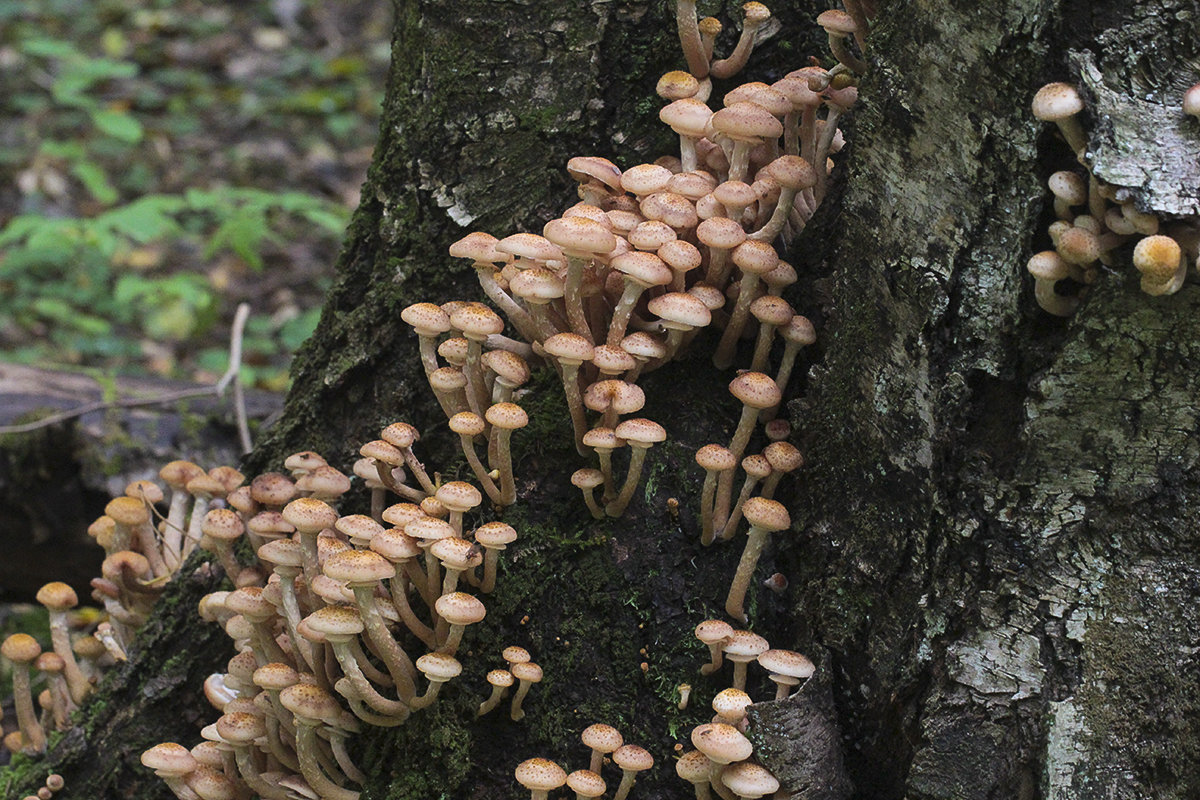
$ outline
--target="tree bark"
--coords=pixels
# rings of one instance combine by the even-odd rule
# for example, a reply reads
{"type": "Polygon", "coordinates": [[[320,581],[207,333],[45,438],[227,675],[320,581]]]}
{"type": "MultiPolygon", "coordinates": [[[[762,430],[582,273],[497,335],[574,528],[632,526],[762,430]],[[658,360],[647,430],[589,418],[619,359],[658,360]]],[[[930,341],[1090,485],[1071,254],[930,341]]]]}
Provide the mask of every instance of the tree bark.
{"type": "MultiPolygon", "coordinates": [[[[1136,102],[1168,106],[1195,80],[1194,2],[972,4],[930,0],[919,4],[884,3],[870,39],[869,62],[835,195],[787,256],[803,277],[788,299],[818,324],[819,341],[786,408],[808,466],[785,494],[794,528],[769,546],[758,575],[783,572],[790,587],[777,595],[755,583],[748,602],[754,631],[821,664],[820,678],[799,698],[757,706],[750,732],[760,756],[797,798],[1187,798],[1200,792],[1200,673],[1195,664],[1200,568],[1189,510],[1199,498],[1195,286],[1166,299],[1143,296],[1124,257],[1094,285],[1074,319],[1051,319],[1036,309],[1023,262],[1046,243],[1045,176],[1071,165],[1069,154],[1027,108],[1041,83],[1086,77],[1108,116],[1094,120],[1095,147],[1123,169],[1139,151],[1127,120],[1136,102]],[[814,775],[802,756],[815,750],[826,775],[814,775]]],[[[415,339],[398,312],[412,301],[480,297],[472,276],[444,253],[467,230],[531,231],[572,202],[562,166],[572,154],[607,154],[626,167],[671,148],[654,122],[653,80],[681,63],[667,7],[634,2],[550,6],[472,1],[454,9],[400,1],[380,146],[318,331],[299,356],[285,414],[250,460],[252,469],[277,468],[286,453],[311,448],[342,464],[386,423],[405,418],[423,430],[422,457],[452,472],[455,447],[423,382],[415,339]]],[[[739,548],[698,546],[696,448],[727,437],[737,413],[702,337],[689,360],[646,377],[647,416],[665,424],[670,439],[650,452],[647,483],[622,520],[593,522],[566,478],[579,464],[554,375],[539,375],[524,403],[533,422],[514,438],[520,499],[503,517],[519,531],[484,622],[468,633],[463,675],[413,724],[363,733],[355,751],[368,774],[364,798],[519,797],[511,772],[518,761],[542,754],[576,770],[587,762],[577,734],[593,721],[612,724],[658,759],[634,796],[684,799],[692,790],[672,774],[673,757],[724,682],[698,676],[705,656],[691,629],[719,611],[739,548]],[[546,670],[519,724],[500,714],[472,718],[505,645],[523,644],[546,670]],[[688,711],[676,709],[678,683],[696,687],[688,711]]],[[[774,79],[825,49],[807,21],[816,8],[772,8],[784,25],[741,77],[774,79]]],[[[1148,180],[1142,207],[1176,214],[1197,189],[1159,174],[1151,149],[1141,148],[1148,180]]],[[[149,731],[130,732],[113,786],[134,786],[135,762],[149,731]]],[[[182,650],[191,626],[175,603],[155,617],[182,650]]],[[[1171,134],[1195,156],[1200,138],[1189,121],[1171,134]]],[[[156,727],[170,714],[157,702],[146,704],[156,727]]]]}

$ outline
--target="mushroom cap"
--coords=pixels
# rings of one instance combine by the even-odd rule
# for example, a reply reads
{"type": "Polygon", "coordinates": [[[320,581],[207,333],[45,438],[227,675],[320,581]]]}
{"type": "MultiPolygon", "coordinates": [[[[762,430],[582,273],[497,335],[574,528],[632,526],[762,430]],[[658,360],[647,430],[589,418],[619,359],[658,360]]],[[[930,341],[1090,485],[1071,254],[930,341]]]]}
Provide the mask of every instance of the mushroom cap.
{"type": "Polygon", "coordinates": [[[664,190],[673,173],[667,168],[657,164],[638,164],[624,171],[621,178],[621,185],[622,189],[633,194],[641,196],[647,195],[664,190]]]}
{"type": "Polygon", "coordinates": [[[844,36],[853,35],[858,29],[852,17],[845,11],[838,9],[832,9],[823,12],[817,16],[816,23],[830,34],[844,36]]]}
{"type": "Polygon", "coordinates": [[[788,96],[781,91],[763,82],[753,81],[742,84],[726,93],[721,103],[726,106],[736,102],[751,102],[764,108],[777,117],[782,117],[792,111],[792,104],[788,96]]]}
{"type": "Polygon", "coordinates": [[[500,521],[494,521],[483,524],[474,530],[474,538],[479,545],[488,548],[502,550],[517,539],[517,532],[512,526],[500,521]]]}
{"type": "Polygon", "coordinates": [[[566,782],[567,774],[559,765],[547,759],[541,758],[534,758],[521,762],[514,771],[514,777],[522,786],[533,791],[548,791],[559,788],[566,782]]]}
{"type": "Polygon", "coordinates": [[[311,492],[314,497],[321,498],[336,498],[349,491],[351,484],[349,478],[337,468],[327,465],[322,465],[299,477],[296,482],[297,491],[311,492]]]}
{"type": "Polygon", "coordinates": [[[202,800],[235,800],[239,793],[236,785],[223,772],[218,769],[203,765],[199,765],[185,777],[186,784],[202,800]]]}
{"type": "Polygon", "coordinates": [[[1071,206],[1082,205],[1087,201],[1088,195],[1087,181],[1077,173],[1072,171],[1062,170],[1054,173],[1050,176],[1047,182],[1048,187],[1056,197],[1065,201],[1071,206]]]}
{"type": "Polygon", "coordinates": [[[639,331],[628,335],[621,340],[621,348],[637,359],[644,360],[664,357],[667,353],[665,343],[645,332],[639,331]]]}
{"type": "Polygon", "coordinates": [[[155,504],[164,500],[164,494],[161,488],[156,484],[148,480],[135,480],[128,484],[124,491],[125,495],[146,503],[155,504]]]}
{"type": "Polygon", "coordinates": [[[402,450],[410,447],[421,438],[418,429],[414,426],[405,422],[397,422],[389,424],[380,432],[380,439],[402,450]]]}
{"type": "Polygon", "coordinates": [[[424,512],[418,505],[407,502],[402,502],[386,507],[381,515],[382,520],[402,530],[406,524],[412,520],[426,516],[424,512]]]}
{"type": "Polygon", "coordinates": [[[621,190],[621,170],[612,162],[606,158],[595,156],[579,156],[571,158],[568,162],[566,169],[574,180],[585,183],[588,178],[593,178],[616,192],[621,190]]]}
{"type": "Polygon", "coordinates": [[[743,798],[750,800],[772,794],[780,789],[780,783],[777,778],[765,768],[753,762],[741,762],[730,766],[723,770],[719,779],[733,792],[743,798]]]}
{"type": "Polygon", "coordinates": [[[757,275],[763,275],[775,268],[779,262],[779,257],[773,246],[766,242],[752,239],[748,239],[735,247],[730,256],[733,262],[745,273],[751,273],[757,275]]]}
{"type": "MultiPolygon", "coordinates": [[[[640,410],[645,404],[644,390],[635,384],[619,380],[609,379],[592,383],[584,392],[584,404],[588,409],[602,413],[611,407],[619,414],[633,413],[640,410]]],[[[597,446],[589,443],[585,433],[584,444],[590,446],[597,446]]],[[[618,438],[622,438],[619,434],[613,433],[618,438]]]]}
{"type": "Polygon", "coordinates": [[[502,656],[509,665],[528,662],[532,659],[530,653],[523,647],[513,645],[505,648],[502,652],[502,656]]]}
{"type": "Polygon", "coordinates": [[[485,340],[488,335],[501,333],[504,328],[504,321],[498,314],[482,303],[473,302],[467,303],[455,310],[450,316],[451,325],[462,332],[465,337],[471,340],[480,341],[485,340]]]}
{"type": "Polygon", "coordinates": [[[279,662],[270,662],[255,669],[252,677],[253,683],[263,689],[279,691],[300,681],[299,673],[289,665],[279,662]]]}
{"type": "Polygon", "coordinates": [[[702,642],[706,644],[717,644],[729,638],[736,631],[729,623],[715,619],[708,619],[698,624],[695,629],[695,636],[702,642]]]}
{"type": "Polygon", "coordinates": [[[724,471],[737,467],[737,461],[732,452],[723,446],[715,444],[709,444],[702,447],[696,452],[695,457],[697,464],[707,471],[724,471]]]}
{"type": "Polygon", "coordinates": [[[223,541],[234,541],[243,534],[245,527],[240,517],[233,510],[217,508],[206,512],[201,525],[202,533],[212,539],[223,541]]]}
{"type": "Polygon", "coordinates": [[[645,287],[667,285],[673,278],[673,272],[656,254],[642,251],[631,251],[612,258],[611,264],[613,268],[624,275],[627,279],[645,287]]]}
{"type": "Polygon", "coordinates": [[[688,292],[702,301],[712,311],[723,308],[726,303],[726,298],[721,290],[708,284],[698,283],[689,288],[688,292]]]}
{"type": "Polygon", "coordinates": [[[710,121],[710,126],[716,131],[723,134],[736,141],[756,142],[766,139],[775,139],[783,134],[783,124],[769,111],[761,106],[748,102],[735,102],[715,112],[710,121]]]}
{"type": "Polygon", "coordinates": [[[570,332],[565,332],[550,336],[541,344],[545,352],[564,363],[577,365],[592,358],[594,351],[594,345],[581,335],[570,332]]]}
{"type": "Polygon", "coordinates": [[[310,629],[330,638],[339,639],[346,639],[361,633],[364,629],[364,624],[356,608],[346,605],[328,605],[306,616],[307,625],[310,629]]]}
{"type": "Polygon", "coordinates": [[[754,526],[772,532],[783,530],[791,526],[790,516],[785,506],[777,501],[761,497],[752,497],[743,504],[743,514],[748,522],[754,526]]]}
{"type": "Polygon", "coordinates": [[[803,466],[804,460],[802,455],[798,448],[785,441],[775,441],[765,447],[763,453],[773,470],[783,472],[791,472],[803,466]]]}
{"type": "Polygon", "coordinates": [[[781,327],[787,324],[795,314],[791,305],[783,298],[772,295],[764,295],[755,299],[750,306],[750,311],[761,323],[776,327],[781,327]]]}
{"type": "Polygon", "coordinates": [[[571,477],[571,483],[578,488],[583,489],[592,489],[602,484],[604,479],[601,471],[593,468],[582,468],[574,472],[571,477]]]}
{"type": "Polygon", "coordinates": [[[1200,116],[1200,82],[1190,87],[1184,92],[1182,100],[1182,108],[1184,113],[1193,116],[1200,116]]]}
{"type": "Polygon", "coordinates": [[[691,243],[681,239],[675,239],[665,243],[656,250],[656,254],[674,271],[678,273],[685,273],[697,268],[702,264],[703,256],[697,247],[691,243]]]}
{"type": "Polygon", "coordinates": [[[232,744],[246,746],[252,743],[256,739],[266,735],[266,728],[264,720],[255,714],[242,711],[224,713],[216,723],[218,734],[224,739],[232,744]]]}
{"type": "Polygon", "coordinates": [[[517,233],[508,236],[498,241],[495,246],[497,251],[540,262],[559,261],[563,260],[563,254],[560,248],[541,235],[529,233],[517,233]]]}
{"type": "Polygon", "coordinates": [[[616,346],[601,345],[594,348],[592,361],[601,375],[616,375],[628,371],[636,365],[636,361],[631,355],[621,348],[616,346]]]}
{"type": "Polygon", "coordinates": [[[252,498],[257,502],[267,506],[278,507],[283,506],[296,496],[296,490],[293,481],[282,473],[268,472],[256,476],[251,482],[250,489],[252,498]]]}
{"type": "Polygon", "coordinates": [[[657,219],[648,219],[639,223],[627,234],[626,239],[635,249],[643,251],[656,251],[669,242],[678,241],[676,232],[671,226],[657,219]]]}
{"type": "Polygon", "coordinates": [[[172,742],[165,742],[153,746],[141,754],[141,763],[148,768],[154,770],[159,777],[180,777],[187,774],[199,765],[188,749],[180,744],[172,742]]]}
{"type": "Polygon", "coordinates": [[[750,185],[742,181],[725,181],[717,186],[713,192],[713,196],[723,205],[743,208],[757,201],[757,194],[750,185]]]}
{"type": "Polygon", "coordinates": [[[23,633],[14,633],[7,637],[0,646],[0,655],[14,663],[31,663],[42,653],[41,647],[33,637],[23,633]]]}
{"type": "Polygon", "coordinates": [[[389,528],[372,538],[369,548],[395,563],[418,556],[421,551],[416,539],[406,534],[400,528],[389,528]]]}
{"type": "Polygon", "coordinates": [[[545,303],[564,296],[565,290],[563,282],[554,271],[537,267],[524,270],[510,280],[510,289],[512,293],[530,302],[537,303],[545,303]]]}
{"type": "Polygon", "coordinates": [[[462,592],[454,592],[440,597],[435,603],[435,609],[438,615],[445,619],[450,625],[465,625],[477,623],[485,617],[486,609],[483,603],[473,596],[462,592]]]}
{"type": "Polygon", "coordinates": [[[515,679],[510,671],[503,669],[495,669],[488,672],[486,676],[487,682],[492,686],[505,688],[510,687],[515,683],[515,679]]]}
{"type": "Polygon", "coordinates": [[[225,598],[225,606],[228,610],[241,615],[252,621],[261,621],[274,617],[277,609],[263,597],[263,588],[256,586],[245,586],[234,590],[225,598]]]}
{"type": "Polygon", "coordinates": [[[587,747],[605,754],[613,752],[623,745],[624,741],[622,736],[616,728],[603,723],[595,723],[585,728],[581,733],[581,740],[587,747]]]}
{"type": "Polygon", "coordinates": [[[759,372],[745,372],[733,379],[729,386],[729,390],[739,401],[752,408],[760,409],[774,407],[780,403],[782,396],[779,388],[771,377],[759,372]]]}
{"type": "Polygon", "coordinates": [[[1180,246],[1173,238],[1163,235],[1152,235],[1141,239],[1134,248],[1132,263],[1146,279],[1156,282],[1166,282],[1173,278],[1179,266],[1182,253],[1180,246]]]}
{"type": "Polygon", "coordinates": [[[580,797],[592,798],[602,796],[606,789],[606,783],[600,775],[587,769],[580,769],[569,774],[566,778],[566,785],[580,797]]]}
{"type": "Polygon", "coordinates": [[[490,234],[481,231],[477,231],[469,234],[450,245],[448,253],[453,257],[471,258],[475,263],[495,263],[507,261],[506,255],[496,252],[495,246],[498,240],[490,234]]]}
{"type": "Polygon", "coordinates": [[[141,525],[149,520],[150,514],[145,502],[128,496],[123,496],[112,499],[106,506],[105,514],[119,524],[129,527],[141,525]]]}
{"type": "Polygon", "coordinates": [[[324,501],[309,497],[304,497],[293,500],[286,505],[281,512],[285,520],[294,526],[301,534],[314,534],[334,526],[339,516],[336,510],[324,501]]]}
{"type": "Polygon", "coordinates": [[[1069,84],[1061,82],[1053,82],[1040,88],[1035,95],[1031,103],[1032,113],[1037,119],[1045,121],[1055,121],[1073,116],[1083,110],[1083,101],[1078,91],[1069,84]]]}
{"type": "Polygon", "coordinates": [[[625,442],[621,439],[617,437],[613,429],[604,427],[597,427],[586,432],[582,438],[583,444],[588,447],[599,450],[612,450],[624,446],[625,442]]]}
{"type": "Polygon", "coordinates": [[[786,341],[803,346],[807,346],[816,342],[815,329],[810,319],[797,313],[779,333],[786,341]]]}
{"type": "Polygon", "coordinates": [[[691,735],[691,742],[714,763],[727,764],[749,758],[753,751],[753,747],[749,740],[736,728],[725,723],[707,723],[694,728],[691,735]]]}
{"type": "Polygon", "coordinates": [[[437,489],[435,496],[443,505],[451,511],[465,512],[478,506],[482,501],[482,493],[471,484],[463,481],[448,481],[437,489]]]}
{"type": "Polygon", "coordinates": [[[554,244],[560,247],[565,255],[586,259],[611,252],[616,245],[616,240],[610,229],[593,220],[580,216],[570,216],[551,220],[544,226],[543,235],[554,244]]]}
{"type": "Polygon", "coordinates": [[[433,542],[430,548],[430,553],[436,558],[448,569],[464,570],[472,568],[482,563],[483,558],[479,546],[465,539],[457,537],[446,537],[433,542]]]}
{"type": "Polygon", "coordinates": [[[680,778],[690,783],[697,784],[703,782],[707,782],[711,774],[713,763],[704,753],[698,750],[692,750],[680,757],[675,766],[677,774],[680,778]]]}
{"type": "Polygon", "coordinates": [[[759,480],[765,479],[771,474],[772,468],[769,461],[762,454],[753,454],[742,459],[741,464],[743,471],[750,477],[759,480]]]}
{"type": "Polygon", "coordinates": [[[745,708],[754,703],[749,694],[740,689],[730,687],[717,693],[712,700],[712,707],[715,713],[734,724],[745,717],[745,708]]]}
{"type": "Polygon", "coordinates": [[[763,668],[773,673],[799,679],[808,679],[815,671],[815,665],[804,655],[794,651],[779,649],[769,649],[759,654],[757,661],[763,668]]]}
{"type": "Polygon", "coordinates": [[[708,308],[697,298],[685,292],[671,292],[651,299],[648,304],[648,311],[659,317],[664,327],[686,330],[707,326],[711,322],[712,316],[708,308]]]}
{"type": "Polygon", "coordinates": [[[616,436],[626,441],[632,447],[648,447],[666,439],[666,430],[660,425],[650,420],[642,418],[636,418],[620,422],[615,429],[616,436]]]}
{"type": "Polygon", "coordinates": [[[415,665],[431,682],[445,682],[461,674],[463,665],[451,655],[433,652],[421,656],[416,660],[415,665]]]}
{"type": "Polygon", "coordinates": [[[43,585],[36,594],[36,601],[53,611],[65,611],[76,606],[78,602],[78,598],[74,589],[64,582],[54,581],[43,585]]]}
{"type": "Polygon", "coordinates": [[[694,202],[711,193],[718,183],[717,179],[707,171],[694,170],[673,174],[667,185],[668,191],[685,197],[694,202]]]}
{"type": "Polygon", "coordinates": [[[437,304],[426,302],[420,302],[410,305],[401,311],[401,317],[403,321],[413,327],[419,335],[433,337],[448,332],[451,328],[451,322],[449,316],[437,304]]]}
{"type": "Polygon", "coordinates": [[[481,360],[485,367],[495,373],[499,382],[503,385],[515,387],[522,385],[528,381],[531,373],[528,365],[524,358],[507,350],[491,350],[482,354],[481,360]]]}
{"type": "Polygon", "coordinates": [[[726,640],[722,648],[726,657],[735,662],[748,662],[756,659],[758,655],[770,648],[766,639],[749,631],[741,630],[734,630],[726,640]]]}
{"type": "Polygon", "coordinates": [[[531,661],[511,663],[510,671],[517,680],[533,683],[541,682],[543,675],[543,669],[537,664],[531,661]]]}
{"type": "Polygon", "coordinates": [[[381,580],[390,579],[395,576],[395,566],[380,554],[372,550],[359,550],[349,549],[334,554],[325,561],[322,569],[325,575],[337,581],[345,582],[350,586],[372,585],[381,580]]]}
{"type": "Polygon", "coordinates": [[[476,436],[482,434],[486,429],[486,424],[482,417],[472,412],[465,411],[454,414],[449,420],[449,426],[452,431],[462,436],[476,436]]]}
{"type": "Polygon", "coordinates": [[[691,73],[680,70],[672,70],[661,76],[656,85],[656,93],[665,100],[676,100],[694,96],[699,90],[699,81],[691,73]]]}
{"type": "Polygon", "coordinates": [[[190,480],[204,472],[202,468],[190,461],[174,460],[163,466],[159,472],[159,477],[173,489],[182,490],[190,480]]]}
{"type": "Polygon", "coordinates": [[[612,757],[613,762],[626,771],[643,771],[652,767],[655,761],[652,756],[646,749],[634,744],[626,744],[614,750],[612,757]]]}
{"type": "Polygon", "coordinates": [[[335,724],[342,712],[341,706],[333,696],[316,684],[304,683],[297,683],[280,691],[280,700],[284,707],[303,720],[319,720],[328,724],[335,724]]]}
{"type": "Polygon", "coordinates": [[[515,430],[525,427],[529,421],[528,414],[520,406],[510,402],[502,402],[491,405],[485,412],[486,421],[497,428],[505,430],[515,430]]]}
{"type": "Polygon", "coordinates": [[[377,535],[385,529],[370,516],[361,514],[354,514],[340,517],[335,524],[334,528],[354,540],[359,540],[367,544],[377,535]]]}

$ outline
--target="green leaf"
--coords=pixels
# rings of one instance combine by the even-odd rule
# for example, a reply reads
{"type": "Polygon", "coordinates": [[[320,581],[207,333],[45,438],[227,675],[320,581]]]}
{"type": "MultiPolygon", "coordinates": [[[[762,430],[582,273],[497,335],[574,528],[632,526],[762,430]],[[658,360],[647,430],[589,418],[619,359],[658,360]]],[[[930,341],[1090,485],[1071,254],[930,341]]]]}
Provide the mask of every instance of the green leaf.
{"type": "Polygon", "coordinates": [[[228,247],[252,269],[259,272],[263,267],[263,260],[258,248],[269,233],[265,219],[261,214],[243,213],[227,217],[213,233],[205,250],[206,257],[210,256],[224,247],[228,247]]]}
{"type": "Polygon", "coordinates": [[[118,192],[109,180],[107,173],[98,165],[90,161],[78,161],[72,165],[71,172],[85,187],[92,196],[99,202],[106,205],[110,205],[118,199],[118,192]]]}
{"type": "Polygon", "coordinates": [[[36,38],[23,41],[20,45],[21,51],[29,55],[50,58],[84,57],[82,53],[71,43],[66,41],[46,38],[36,38]]]}
{"type": "Polygon", "coordinates": [[[151,195],[140,199],[128,205],[106,212],[95,219],[96,226],[106,228],[123,235],[138,243],[146,243],[166,236],[179,230],[179,224],[168,214],[174,210],[176,203],[171,202],[172,198],[160,195],[151,195]]]}
{"type": "Polygon", "coordinates": [[[92,121],[101,132],[123,142],[134,144],[140,142],[144,134],[143,128],[140,122],[127,112],[108,109],[103,109],[92,112],[92,121]]]}

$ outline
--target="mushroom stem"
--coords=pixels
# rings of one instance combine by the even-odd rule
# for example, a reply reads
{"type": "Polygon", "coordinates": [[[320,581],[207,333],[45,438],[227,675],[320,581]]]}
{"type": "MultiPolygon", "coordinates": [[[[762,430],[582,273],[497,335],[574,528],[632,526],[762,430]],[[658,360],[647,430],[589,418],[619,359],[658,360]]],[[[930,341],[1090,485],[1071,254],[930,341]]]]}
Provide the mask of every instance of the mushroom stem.
{"type": "MultiPolygon", "coordinates": [[[[768,531],[752,525],[748,533],[748,539],[737,569],[726,600],[725,608],[728,615],[737,620],[745,621],[744,598],[767,539],[768,531]]],[[[741,689],[744,684],[744,663],[735,664],[735,686],[741,689]],[[743,674],[742,685],[737,685],[737,675],[739,668],[743,674]]]]}
{"type": "Polygon", "coordinates": [[[617,497],[605,507],[605,511],[608,516],[615,517],[621,516],[624,512],[632,498],[639,481],[648,448],[637,446],[631,443],[632,450],[628,469],[625,480],[617,497]]]}
{"type": "Polygon", "coordinates": [[[406,701],[415,695],[415,686],[414,682],[415,668],[411,660],[387,629],[373,598],[373,586],[352,586],[366,633],[378,652],[395,684],[399,696],[406,701]]]}
{"type": "Polygon", "coordinates": [[[705,51],[700,34],[695,0],[676,0],[676,21],[681,47],[688,65],[689,72],[698,79],[704,79],[709,74],[709,58],[705,55],[705,51]]]}
{"type": "Polygon", "coordinates": [[[314,722],[297,718],[297,754],[303,776],[313,790],[324,800],[358,800],[359,792],[344,789],[328,779],[322,771],[319,762],[319,740],[314,722]]]}

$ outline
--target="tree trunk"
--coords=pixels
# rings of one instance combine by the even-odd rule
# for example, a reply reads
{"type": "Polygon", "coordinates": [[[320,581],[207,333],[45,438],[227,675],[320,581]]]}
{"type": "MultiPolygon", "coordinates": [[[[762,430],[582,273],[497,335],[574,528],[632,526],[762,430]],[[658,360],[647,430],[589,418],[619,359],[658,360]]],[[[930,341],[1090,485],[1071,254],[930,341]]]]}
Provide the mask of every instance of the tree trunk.
{"type": "MultiPolygon", "coordinates": [[[[871,36],[868,72],[839,172],[845,186],[787,255],[802,277],[788,299],[818,324],[819,342],[786,408],[808,466],[784,494],[795,524],[769,547],[757,574],[783,573],[789,588],[774,594],[755,582],[749,604],[753,630],[821,665],[818,677],[800,698],[755,706],[751,735],[760,757],[798,798],[1186,798],[1200,793],[1200,673],[1194,661],[1200,570],[1189,509],[1197,500],[1197,302],[1194,285],[1166,299],[1141,295],[1123,254],[1069,321],[1037,311],[1023,262],[1046,244],[1045,176],[1071,165],[1069,153],[1029,112],[1029,99],[1042,82],[1080,78],[1073,70],[1094,62],[1092,95],[1111,102],[1095,125],[1096,151],[1138,153],[1161,210],[1177,213],[1195,186],[1178,191],[1121,124],[1137,101],[1170,106],[1195,79],[1195,3],[976,4],[931,0],[918,4],[884,3],[871,36]]],[[[285,414],[250,460],[252,469],[277,468],[286,453],[312,448],[343,464],[386,423],[405,418],[423,430],[422,457],[450,472],[460,466],[422,375],[414,336],[398,315],[409,302],[480,297],[468,270],[445,255],[447,245],[470,230],[535,231],[573,201],[562,166],[571,155],[604,154],[626,168],[672,147],[653,121],[655,77],[682,64],[667,7],[640,2],[534,5],[473,1],[445,8],[398,2],[393,63],[376,157],[318,332],[300,354],[285,414]]],[[[411,724],[362,733],[355,750],[368,775],[364,798],[520,797],[511,772],[518,761],[542,754],[576,770],[587,762],[579,731],[605,721],[654,753],[658,765],[637,783],[634,797],[686,798],[692,789],[672,774],[675,753],[725,682],[697,674],[705,655],[691,629],[719,611],[740,547],[698,545],[696,448],[727,439],[738,412],[725,388],[732,375],[709,365],[712,338],[700,338],[690,359],[646,376],[647,416],[666,425],[669,440],[650,451],[647,484],[621,520],[593,522],[566,477],[579,466],[554,374],[539,375],[524,401],[532,424],[514,437],[520,501],[503,515],[519,532],[484,621],[468,633],[464,675],[411,724]],[[500,714],[472,718],[505,645],[525,645],[546,671],[519,724],[500,714]],[[688,710],[676,709],[678,684],[696,687],[688,710]]],[[[214,655],[205,647],[163,666],[145,723],[130,723],[108,706],[88,711],[89,725],[53,749],[49,765],[97,791],[148,791],[135,754],[166,735],[196,742],[196,682],[176,677],[214,655]],[[95,785],[79,765],[100,719],[126,725],[119,768],[95,785]]],[[[812,8],[772,8],[784,25],[740,78],[773,80],[825,50],[812,8]]],[[[174,602],[155,618],[179,651],[197,627],[174,602]]],[[[1195,125],[1140,134],[1189,146],[1195,164],[1195,125]]],[[[17,775],[32,782],[46,768],[33,764],[17,775]]]]}

